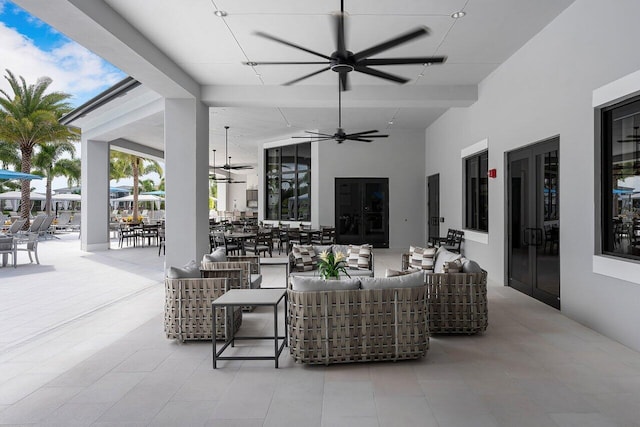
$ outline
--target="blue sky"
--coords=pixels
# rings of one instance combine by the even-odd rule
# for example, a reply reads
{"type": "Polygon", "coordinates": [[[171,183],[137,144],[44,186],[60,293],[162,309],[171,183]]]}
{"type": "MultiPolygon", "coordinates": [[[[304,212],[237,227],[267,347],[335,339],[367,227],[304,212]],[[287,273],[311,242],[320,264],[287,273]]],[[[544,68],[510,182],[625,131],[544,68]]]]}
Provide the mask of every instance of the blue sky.
{"type": "MultiPolygon", "coordinates": [[[[0,75],[0,88],[12,94],[4,76],[8,68],[15,76],[23,76],[28,83],[35,83],[38,78],[46,76],[52,79],[51,89],[68,93],[72,95],[70,102],[77,107],[126,77],[126,74],[96,55],[76,43],[47,24],[31,15],[8,0],[0,0],[0,75]]],[[[37,192],[44,192],[45,180],[33,180],[32,185],[37,192]]],[[[66,187],[66,178],[54,178],[53,189],[66,187]]],[[[129,178],[114,183],[114,185],[132,185],[129,178]]],[[[141,177],[157,180],[157,175],[141,177]]],[[[78,143],[76,156],[81,155],[78,143]]]]}
{"type": "MultiPolygon", "coordinates": [[[[34,17],[8,0],[0,0],[0,72],[5,75],[5,69],[11,70],[13,74],[23,76],[28,83],[35,83],[39,77],[47,76],[53,79],[51,89],[67,92],[73,96],[70,101],[73,105],[78,106],[109,87],[126,77],[124,73],[109,63],[68,38],[42,21],[34,17]]],[[[3,77],[0,81],[0,89],[8,89],[6,81],[3,77]]]]}

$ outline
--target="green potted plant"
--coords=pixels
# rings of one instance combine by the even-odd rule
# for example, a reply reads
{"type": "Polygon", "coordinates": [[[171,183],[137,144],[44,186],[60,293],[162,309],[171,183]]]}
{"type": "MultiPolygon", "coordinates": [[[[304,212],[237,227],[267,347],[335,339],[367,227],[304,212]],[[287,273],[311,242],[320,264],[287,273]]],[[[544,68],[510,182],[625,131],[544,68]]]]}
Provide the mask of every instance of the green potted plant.
{"type": "Polygon", "coordinates": [[[338,279],[340,273],[342,273],[349,277],[350,277],[346,269],[346,257],[343,253],[339,251],[334,254],[333,252],[328,252],[325,250],[319,254],[318,269],[322,278],[327,279],[338,279]]]}

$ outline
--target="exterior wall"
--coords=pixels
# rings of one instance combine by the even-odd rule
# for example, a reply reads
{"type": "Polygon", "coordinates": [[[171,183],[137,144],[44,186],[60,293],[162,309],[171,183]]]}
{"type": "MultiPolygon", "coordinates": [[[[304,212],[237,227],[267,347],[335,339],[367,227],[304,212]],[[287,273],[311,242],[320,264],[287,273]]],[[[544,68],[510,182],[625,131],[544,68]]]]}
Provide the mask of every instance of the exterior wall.
{"type": "Polygon", "coordinates": [[[441,215],[447,218],[449,227],[460,227],[462,223],[462,173],[461,149],[484,139],[488,140],[489,168],[498,168],[498,178],[489,180],[489,226],[488,243],[466,242],[465,251],[468,256],[477,260],[488,270],[491,282],[503,284],[505,280],[505,152],[557,135],[560,137],[560,223],[561,301],[563,314],[640,351],[640,310],[636,307],[640,297],[640,285],[593,273],[592,264],[595,244],[594,183],[594,115],[592,105],[592,94],[594,90],[640,68],[640,56],[633,54],[637,44],[636,18],[640,15],[640,3],[636,0],[621,0],[606,2],[595,0],[578,0],[479,85],[479,101],[469,108],[451,109],[426,130],[426,175],[440,173],[441,215]]]}

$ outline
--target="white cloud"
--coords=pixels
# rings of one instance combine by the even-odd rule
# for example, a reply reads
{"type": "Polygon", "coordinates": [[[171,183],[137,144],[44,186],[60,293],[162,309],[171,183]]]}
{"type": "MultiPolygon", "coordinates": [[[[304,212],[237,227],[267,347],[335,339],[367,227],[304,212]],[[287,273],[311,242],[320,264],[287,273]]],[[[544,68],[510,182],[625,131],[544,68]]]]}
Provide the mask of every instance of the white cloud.
{"type": "MultiPolygon", "coordinates": [[[[5,69],[9,69],[15,76],[23,76],[28,83],[35,83],[38,78],[45,76],[50,77],[53,81],[50,89],[66,92],[72,95],[71,101],[74,105],[79,105],[122,79],[125,75],[102,59],[83,47],[73,42],[68,42],[50,51],[45,51],[36,46],[33,41],[0,22],[0,72],[5,75],[5,69]]],[[[3,77],[0,81],[0,89],[6,90],[10,88],[3,77]]],[[[0,10],[5,4],[0,2],[0,10]]]]}

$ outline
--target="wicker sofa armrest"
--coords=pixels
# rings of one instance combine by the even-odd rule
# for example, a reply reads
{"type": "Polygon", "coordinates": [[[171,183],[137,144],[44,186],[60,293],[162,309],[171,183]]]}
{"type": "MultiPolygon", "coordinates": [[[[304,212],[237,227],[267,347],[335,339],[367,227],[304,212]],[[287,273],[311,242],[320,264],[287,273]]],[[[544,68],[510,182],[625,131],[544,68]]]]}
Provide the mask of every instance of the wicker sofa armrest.
{"type": "Polygon", "coordinates": [[[260,260],[260,256],[256,255],[229,255],[226,259],[230,262],[248,262],[250,265],[250,274],[261,274],[260,260]]]}
{"type": "Polygon", "coordinates": [[[401,258],[401,270],[404,271],[409,269],[410,263],[410,253],[402,253],[401,258]]]}
{"type": "Polygon", "coordinates": [[[428,294],[429,322],[429,329],[431,333],[443,333],[450,334],[454,333],[471,334],[485,331],[488,325],[487,274],[483,269],[481,273],[429,273],[425,275],[428,294]]]}
{"type": "MultiPolygon", "coordinates": [[[[223,294],[229,289],[228,280],[224,278],[203,278],[177,279],[165,278],[165,298],[164,329],[167,338],[183,341],[190,340],[212,340],[212,302],[223,294]]],[[[242,322],[242,310],[237,306],[233,313],[233,321],[228,321],[226,308],[216,311],[216,326],[215,336],[217,340],[225,339],[225,331],[233,328],[234,332],[238,330],[242,322]]]]}

